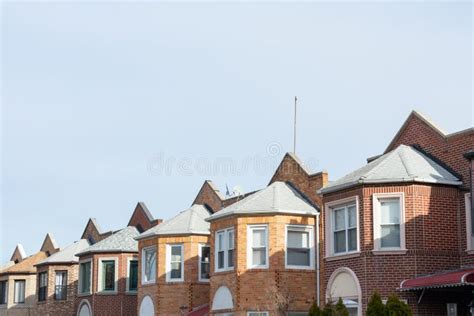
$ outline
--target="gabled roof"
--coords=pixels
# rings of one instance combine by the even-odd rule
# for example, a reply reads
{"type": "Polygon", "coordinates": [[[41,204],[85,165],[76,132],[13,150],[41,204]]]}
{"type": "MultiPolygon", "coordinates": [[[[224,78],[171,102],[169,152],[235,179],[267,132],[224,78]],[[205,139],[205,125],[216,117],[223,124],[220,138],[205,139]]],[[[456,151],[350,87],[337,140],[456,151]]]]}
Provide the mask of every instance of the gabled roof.
{"type": "Polygon", "coordinates": [[[276,181],[271,184],[267,187],[233,204],[210,216],[207,220],[210,221],[220,218],[236,214],[253,214],[272,213],[293,214],[316,215],[319,211],[318,207],[311,202],[306,196],[294,187],[291,183],[276,181]]]}
{"type": "Polygon", "coordinates": [[[127,225],[128,226],[130,226],[132,222],[132,221],[137,214],[137,212],[142,212],[145,216],[149,223],[151,223],[155,220],[151,213],[147,207],[144,202],[138,202],[132,215],[127,225]]]}
{"type": "Polygon", "coordinates": [[[335,181],[330,183],[319,191],[324,194],[364,183],[372,184],[377,183],[421,182],[426,183],[453,185],[461,185],[462,183],[458,178],[428,156],[412,147],[404,145],[400,145],[395,149],[390,152],[383,155],[364,166],[335,181]]]}
{"type": "Polygon", "coordinates": [[[13,262],[17,260],[19,262],[26,258],[26,253],[22,244],[17,244],[10,260],[10,261],[14,261],[13,262]]]}
{"type": "Polygon", "coordinates": [[[40,249],[40,251],[42,251],[52,254],[56,252],[60,249],[56,241],[52,236],[50,233],[47,233],[40,249]]]}
{"type": "Polygon", "coordinates": [[[139,234],[138,230],[133,226],[129,226],[114,233],[108,237],[98,242],[91,246],[76,254],[76,256],[81,256],[89,253],[124,252],[138,252],[138,244],[135,239],[139,234]]]}
{"type": "Polygon", "coordinates": [[[23,274],[36,273],[36,269],[35,265],[39,262],[47,258],[47,256],[46,252],[41,251],[37,252],[37,253],[26,258],[22,261],[16,264],[10,266],[0,271],[0,275],[11,274],[23,274]]]}
{"type": "Polygon", "coordinates": [[[210,234],[210,224],[204,220],[212,214],[205,206],[196,204],[191,206],[190,208],[181,212],[177,215],[169,220],[162,223],[146,231],[139,236],[137,240],[159,235],[206,235],[210,234]]]}
{"type": "Polygon", "coordinates": [[[87,223],[81,236],[81,239],[86,239],[90,237],[86,234],[89,226],[92,226],[95,231],[96,231],[98,235],[103,236],[101,237],[106,236],[112,234],[112,231],[104,232],[103,232],[96,219],[94,218],[89,218],[88,222],[87,223]]]}
{"type": "Polygon", "coordinates": [[[75,254],[89,247],[89,243],[86,239],[82,239],[77,241],[52,255],[44,260],[36,264],[37,265],[49,264],[68,263],[78,263],[78,258],[75,254]]]}

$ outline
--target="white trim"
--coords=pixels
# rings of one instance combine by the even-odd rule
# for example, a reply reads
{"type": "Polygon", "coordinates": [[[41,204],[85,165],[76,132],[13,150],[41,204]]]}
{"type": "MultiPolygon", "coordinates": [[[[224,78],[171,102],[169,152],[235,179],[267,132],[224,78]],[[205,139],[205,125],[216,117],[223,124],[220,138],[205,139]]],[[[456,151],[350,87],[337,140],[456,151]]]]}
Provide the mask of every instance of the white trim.
{"type": "Polygon", "coordinates": [[[405,221],[405,201],[403,192],[397,192],[393,193],[374,193],[372,199],[373,197],[373,231],[374,251],[378,253],[385,251],[390,252],[394,254],[393,250],[397,252],[406,250],[405,221]],[[400,247],[386,247],[382,248],[380,244],[381,233],[380,228],[380,199],[390,199],[392,198],[398,198],[400,207],[400,247]]]}
{"type": "Polygon", "coordinates": [[[103,294],[117,294],[118,292],[118,257],[102,257],[98,259],[97,282],[97,292],[103,294]],[[104,286],[102,278],[103,262],[105,261],[114,261],[114,289],[112,290],[104,290],[104,286]]]}
{"type": "Polygon", "coordinates": [[[360,254],[360,235],[361,231],[360,227],[360,208],[359,197],[360,196],[357,195],[329,202],[324,205],[325,223],[325,234],[326,238],[325,247],[325,258],[343,258],[348,256],[352,254],[360,254]],[[334,252],[333,214],[333,210],[339,207],[347,206],[355,203],[356,211],[356,231],[357,241],[356,250],[337,253],[334,252]]]}
{"type": "Polygon", "coordinates": [[[357,276],[354,271],[347,267],[341,267],[332,272],[327,285],[326,292],[326,301],[329,299],[334,299],[331,294],[331,290],[333,283],[337,276],[341,273],[347,273],[352,276],[357,286],[358,298],[357,296],[358,304],[358,316],[362,316],[362,292],[361,288],[360,283],[357,276]]]}
{"type": "Polygon", "coordinates": [[[264,314],[264,316],[268,316],[269,314],[269,312],[267,311],[248,311],[247,314],[247,316],[252,316],[252,313],[264,314]]]}
{"type": "Polygon", "coordinates": [[[85,299],[83,299],[78,306],[78,308],[76,312],[76,315],[79,316],[80,314],[81,309],[84,304],[88,306],[90,314],[88,315],[93,316],[93,311],[91,306],[89,300],[85,299]]]}
{"type": "Polygon", "coordinates": [[[285,226],[285,269],[294,269],[307,270],[311,270],[315,269],[315,264],[314,233],[314,227],[311,225],[305,225],[289,224],[285,226]],[[287,264],[288,260],[288,230],[293,231],[308,232],[308,237],[310,262],[310,266],[289,265],[287,264]]]}
{"type": "Polygon", "coordinates": [[[215,232],[215,239],[214,243],[215,247],[214,256],[214,270],[216,273],[219,272],[234,270],[235,262],[235,232],[234,227],[229,227],[215,232]],[[224,263],[223,268],[219,269],[218,266],[218,258],[219,250],[217,246],[218,244],[218,237],[220,233],[224,234],[224,241],[223,239],[224,248],[220,251],[224,251],[224,263]],[[233,250],[233,266],[229,267],[228,256],[230,250],[233,250]],[[231,249],[229,247],[229,240],[228,236],[231,231],[233,234],[233,248],[231,249]]]}
{"type": "MultiPolygon", "coordinates": [[[[208,277],[207,279],[201,278],[201,274],[202,254],[202,248],[204,247],[208,247],[210,251],[210,246],[209,244],[199,244],[198,247],[198,278],[199,282],[204,282],[208,283],[210,280],[208,277]]],[[[209,267],[211,258],[210,252],[209,253],[209,267]]],[[[209,271],[210,273],[210,268],[209,271]]]]}
{"type": "MultiPolygon", "coordinates": [[[[137,290],[130,290],[130,273],[131,261],[137,261],[137,271],[138,269],[138,258],[134,256],[135,257],[129,257],[127,258],[127,262],[126,281],[126,293],[129,293],[136,294],[138,289],[138,279],[137,281],[137,290]]],[[[136,277],[138,278],[138,276],[136,277]]]]}
{"type": "Polygon", "coordinates": [[[78,280],[78,286],[77,295],[80,296],[84,296],[91,295],[93,292],[93,277],[92,279],[93,272],[93,268],[94,266],[92,258],[88,258],[90,259],[87,259],[79,261],[78,280]],[[81,281],[82,279],[80,273],[81,275],[81,264],[85,263],[89,262],[90,262],[90,278],[89,276],[90,282],[90,290],[87,292],[81,292],[82,283],[81,281]]]}
{"type": "Polygon", "coordinates": [[[268,224],[256,224],[254,225],[247,225],[247,269],[268,269],[269,265],[269,233],[268,224]],[[258,229],[262,230],[263,229],[265,233],[265,264],[259,265],[253,264],[253,258],[252,254],[253,246],[253,235],[252,233],[254,229],[258,229]]]}
{"type": "Polygon", "coordinates": [[[166,247],[166,282],[183,282],[184,280],[184,244],[180,243],[176,243],[178,244],[167,244],[166,247]],[[179,278],[172,278],[171,275],[171,248],[173,247],[180,247],[181,259],[180,263],[181,273],[181,277],[179,278]]]}
{"type": "Polygon", "coordinates": [[[156,282],[157,262],[158,257],[157,254],[157,247],[154,245],[142,248],[141,253],[141,268],[140,266],[141,272],[141,284],[144,285],[149,284],[153,284],[156,282]],[[145,279],[145,266],[146,268],[145,252],[151,249],[155,249],[155,274],[152,279],[148,280],[145,279]]]}
{"type": "Polygon", "coordinates": [[[467,245],[466,250],[468,253],[474,250],[473,238],[471,220],[472,222],[471,213],[471,209],[470,205],[471,201],[470,197],[470,193],[466,193],[464,196],[465,200],[466,221],[466,243],[467,241],[466,247],[467,245]]]}

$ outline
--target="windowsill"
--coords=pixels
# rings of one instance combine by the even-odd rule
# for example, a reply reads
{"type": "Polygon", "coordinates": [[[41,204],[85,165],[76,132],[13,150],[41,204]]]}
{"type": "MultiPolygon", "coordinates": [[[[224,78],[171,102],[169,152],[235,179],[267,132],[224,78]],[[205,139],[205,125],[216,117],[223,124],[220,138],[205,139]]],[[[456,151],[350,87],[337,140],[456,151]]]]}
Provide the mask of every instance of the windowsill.
{"type": "Polygon", "coordinates": [[[210,281],[210,279],[199,279],[198,281],[201,283],[209,283],[210,281]]]}
{"type": "Polygon", "coordinates": [[[182,283],[185,281],[181,279],[177,279],[175,280],[166,280],[166,283],[171,283],[169,284],[178,283],[182,283]]]}
{"type": "Polygon", "coordinates": [[[91,292],[87,292],[85,293],[78,293],[77,296],[80,297],[90,296],[93,294],[91,292]]]}
{"type": "Polygon", "coordinates": [[[466,250],[466,253],[470,255],[474,254],[474,249],[470,250],[466,250]]]}
{"type": "Polygon", "coordinates": [[[42,300],[44,301],[37,301],[37,304],[41,305],[46,303],[46,300],[42,300]]]}
{"type": "Polygon", "coordinates": [[[152,281],[143,282],[142,281],[141,286],[148,286],[155,285],[156,283],[156,281],[154,280],[152,281]]]}
{"type": "Polygon", "coordinates": [[[297,270],[314,271],[315,269],[315,267],[313,266],[297,266],[285,265],[285,269],[288,270],[297,270]]]}
{"type": "Polygon", "coordinates": [[[388,249],[386,250],[378,249],[376,250],[372,250],[372,253],[375,255],[402,255],[407,253],[407,249],[388,249]]]}
{"type": "Polygon", "coordinates": [[[227,268],[229,269],[225,269],[217,270],[214,272],[215,274],[220,273],[233,272],[234,270],[234,268],[227,268]]]}
{"type": "Polygon", "coordinates": [[[126,293],[124,294],[129,295],[137,295],[137,291],[135,290],[133,291],[126,291],[126,293]]]}
{"type": "Polygon", "coordinates": [[[246,268],[248,269],[246,270],[267,270],[270,268],[267,266],[251,266],[246,268]]]}
{"type": "Polygon", "coordinates": [[[119,293],[116,291],[101,291],[96,293],[98,295],[116,295],[119,293]]]}
{"type": "Polygon", "coordinates": [[[332,261],[346,259],[360,257],[360,251],[356,251],[358,252],[353,252],[341,254],[337,254],[325,257],[324,259],[327,261],[332,261]]]}

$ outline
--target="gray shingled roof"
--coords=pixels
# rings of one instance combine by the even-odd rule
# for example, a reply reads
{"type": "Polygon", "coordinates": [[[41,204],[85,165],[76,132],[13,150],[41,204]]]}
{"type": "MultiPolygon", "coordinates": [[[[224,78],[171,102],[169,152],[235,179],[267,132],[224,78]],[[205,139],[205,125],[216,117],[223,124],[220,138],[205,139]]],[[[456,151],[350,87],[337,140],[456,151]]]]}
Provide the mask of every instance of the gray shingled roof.
{"type": "Polygon", "coordinates": [[[220,218],[236,214],[278,213],[291,214],[317,215],[318,211],[314,205],[300,192],[290,184],[285,182],[276,181],[267,187],[211,215],[207,220],[210,221],[220,218]]]}
{"type": "Polygon", "coordinates": [[[179,214],[169,220],[151,228],[140,235],[137,240],[159,235],[173,235],[210,234],[210,224],[204,220],[210,216],[210,212],[202,205],[195,204],[188,209],[179,213],[179,214]]]}
{"type": "Polygon", "coordinates": [[[61,250],[55,253],[44,260],[38,263],[37,265],[49,264],[66,263],[77,263],[79,258],[76,255],[76,253],[80,252],[89,247],[89,242],[85,239],[81,239],[77,241],[61,250]]]}
{"type": "Polygon", "coordinates": [[[423,153],[409,146],[401,145],[395,149],[383,155],[364,166],[335,181],[331,182],[319,192],[325,194],[345,188],[364,183],[385,183],[414,182],[431,183],[453,185],[461,185],[462,183],[459,179],[439,164],[423,153]]]}
{"type": "Polygon", "coordinates": [[[100,241],[78,253],[75,255],[80,256],[89,253],[116,252],[138,252],[138,243],[135,239],[139,234],[139,233],[135,226],[129,226],[114,233],[108,237],[100,241]]]}

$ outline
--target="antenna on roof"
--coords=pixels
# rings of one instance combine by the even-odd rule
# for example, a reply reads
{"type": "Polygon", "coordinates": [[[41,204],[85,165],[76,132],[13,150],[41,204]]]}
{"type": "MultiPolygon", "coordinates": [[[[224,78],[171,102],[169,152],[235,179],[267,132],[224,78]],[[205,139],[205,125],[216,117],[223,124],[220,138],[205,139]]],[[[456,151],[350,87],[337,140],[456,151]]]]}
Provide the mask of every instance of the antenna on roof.
{"type": "Polygon", "coordinates": [[[296,156],[296,129],[297,107],[297,96],[295,96],[294,103],[294,137],[293,152],[296,156]]]}
{"type": "Polygon", "coordinates": [[[231,196],[227,183],[226,184],[226,197],[230,197],[231,196]]]}

